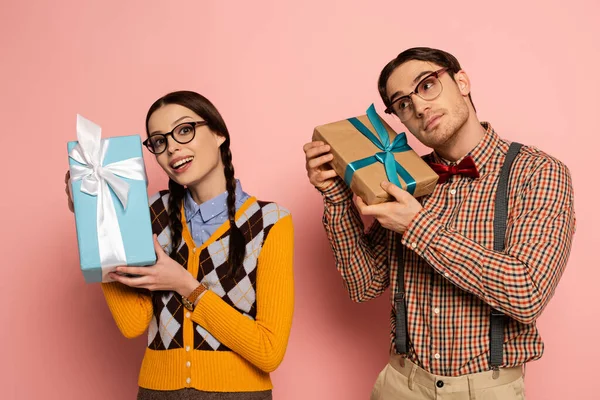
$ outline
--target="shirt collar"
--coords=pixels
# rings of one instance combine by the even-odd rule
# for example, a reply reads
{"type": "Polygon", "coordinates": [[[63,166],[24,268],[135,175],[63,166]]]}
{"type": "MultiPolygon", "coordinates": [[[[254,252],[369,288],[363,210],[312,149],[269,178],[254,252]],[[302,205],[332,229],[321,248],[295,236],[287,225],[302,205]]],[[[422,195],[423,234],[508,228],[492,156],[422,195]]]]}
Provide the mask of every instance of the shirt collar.
{"type": "Polygon", "coordinates": [[[473,159],[480,174],[483,172],[485,167],[491,156],[496,150],[499,143],[499,138],[489,122],[481,122],[481,126],[485,129],[485,135],[475,147],[466,155],[455,162],[451,162],[442,158],[434,151],[431,156],[433,162],[449,165],[454,165],[459,163],[467,156],[471,156],[473,159]]]}
{"type": "MultiPolygon", "coordinates": [[[[194,201],[189,190],[187,190],[185,195],[184,206],[186,217],[188,223],[198,214],[204,224],[205,223],[218,216],[226,212],[227,212],[227,198],[228,194],[227,191],[224,192],[211,199],[204,202],[199,205],[194,201]]],[[[236,179],[236,203],[238,203],[244,194],[240,181],[236,179]]]]}

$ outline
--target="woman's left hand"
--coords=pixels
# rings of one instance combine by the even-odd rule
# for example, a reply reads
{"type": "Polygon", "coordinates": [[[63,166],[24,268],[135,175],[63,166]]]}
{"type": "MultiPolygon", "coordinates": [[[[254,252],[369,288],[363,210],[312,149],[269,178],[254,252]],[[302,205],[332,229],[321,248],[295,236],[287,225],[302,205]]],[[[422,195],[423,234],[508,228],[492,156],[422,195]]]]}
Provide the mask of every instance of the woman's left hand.
{"type": "Polygon", "coordinates": [[[151,291],[175,291],[184,296],[188,296],[200,283],[181,265],[167,255],[158,242],[156,235],[153,234],[154,246],[157,257],[156,265],[141,267],[123,266],[117,267],[115,271],[109,274],[110,278],[131,287],[147,289],[151,291]],[[119,274],[125,274],[138,275],[134,277],[125,276],[119,274]]]}

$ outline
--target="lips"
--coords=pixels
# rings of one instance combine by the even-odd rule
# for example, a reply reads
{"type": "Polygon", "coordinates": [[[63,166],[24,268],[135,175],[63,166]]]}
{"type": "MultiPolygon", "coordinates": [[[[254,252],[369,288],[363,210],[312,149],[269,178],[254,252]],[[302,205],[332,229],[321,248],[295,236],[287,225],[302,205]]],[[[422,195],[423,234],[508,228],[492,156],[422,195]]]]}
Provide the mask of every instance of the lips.
{"type": "Polygon", "coordinates": [[[424,130],[426,131],[440,119],[442,115],[434,115],[427,120],[424,126],[424,130]]]}
{"type": "Polygon", "coordinates": [[[194,158],[193,156],[188,156],[186,157],[180,157],[175,159],[171,161],[170,166],[173,170],[179,170],[183,168],[189,164],[194,158]]]}

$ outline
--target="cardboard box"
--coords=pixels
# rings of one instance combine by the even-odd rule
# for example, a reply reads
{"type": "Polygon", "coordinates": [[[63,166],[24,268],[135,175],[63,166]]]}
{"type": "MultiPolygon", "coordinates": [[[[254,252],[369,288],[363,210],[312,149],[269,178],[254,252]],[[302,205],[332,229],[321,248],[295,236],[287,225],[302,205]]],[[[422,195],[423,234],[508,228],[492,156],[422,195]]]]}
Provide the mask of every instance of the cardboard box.
{"type": "Polygon", "coordinates": [[[386,156],[390,158],[389,162],[393,162],[396,176],[401,187],[411,192],[416,198],[432,193],[435,187],[439,176],[406,144],[406,137],[404,133],[396,134],[390,126],[376,114],[374,106],[371,106],[365,115],[315,127],[312,141],[323,141],[331,146],[331,152],[334,157],[331,163],[332,168],[345,180],[355,194],[359,196],[368,204],[376,204],[393,200],[381,187],[380,183],[388,179],[384,162],[386,156]],[[362,124],[371,134],[371,139],[356,128],[362,124]],[[364,167],[360,164],[370,164],[364,167]],[[397,163],[392,161],[391,156],[397,163]]]}

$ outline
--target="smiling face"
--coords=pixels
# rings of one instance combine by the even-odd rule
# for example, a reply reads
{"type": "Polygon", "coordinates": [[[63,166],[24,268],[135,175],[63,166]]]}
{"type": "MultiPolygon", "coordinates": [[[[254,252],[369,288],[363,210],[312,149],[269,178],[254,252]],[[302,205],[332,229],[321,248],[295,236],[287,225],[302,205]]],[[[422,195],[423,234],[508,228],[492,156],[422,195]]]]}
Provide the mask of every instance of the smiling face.
{"type": "MultiPolygon", "coordinates": [[[[433,100],[424,100],[416,94],[411,95],[413,112],[409,119],[403,120],[404,124],[415,137],[426,146],[436,149],[445,147],[466,123],[471,112],[469,96],[470,86],[468,78],[465,72],[461,70],[452,77],[448,72],[439,74],[439,82],[442,86],[442,92],[433,100]]],[[[415,90],[416,85],[429,74],[441,69],[442,67],[433,63],[417,60],[410,60],[398,66],[391,74],[386,84],[387,96],[392,102],[399,97],[407,95],[415,90]]]]}
{"type": "Polygon", "coordinates": [[[166,150],[160,154],[156,154],[156,160],[171,179],[183,186],[192,186],[202,182],[214,180],[211,177],[223,175],[223,167],[220,150],[220,146],[226,139],[213,131],[206,125],[202,125],[204,119],[191,110],[178,104],[167,104],[154,111],[148,120],[147,128],[151,139],[154,134],[164,134],[172,131],[179,126],[176,130],[179,139],[193,135],[195,136],[190,142],[182,144],[173,139],[173,135],[168,135],[166,139],[167,143],[166,150]],[[181,130],[181,123],[199,122],[195,127],[185,126],[181,130]]]}

